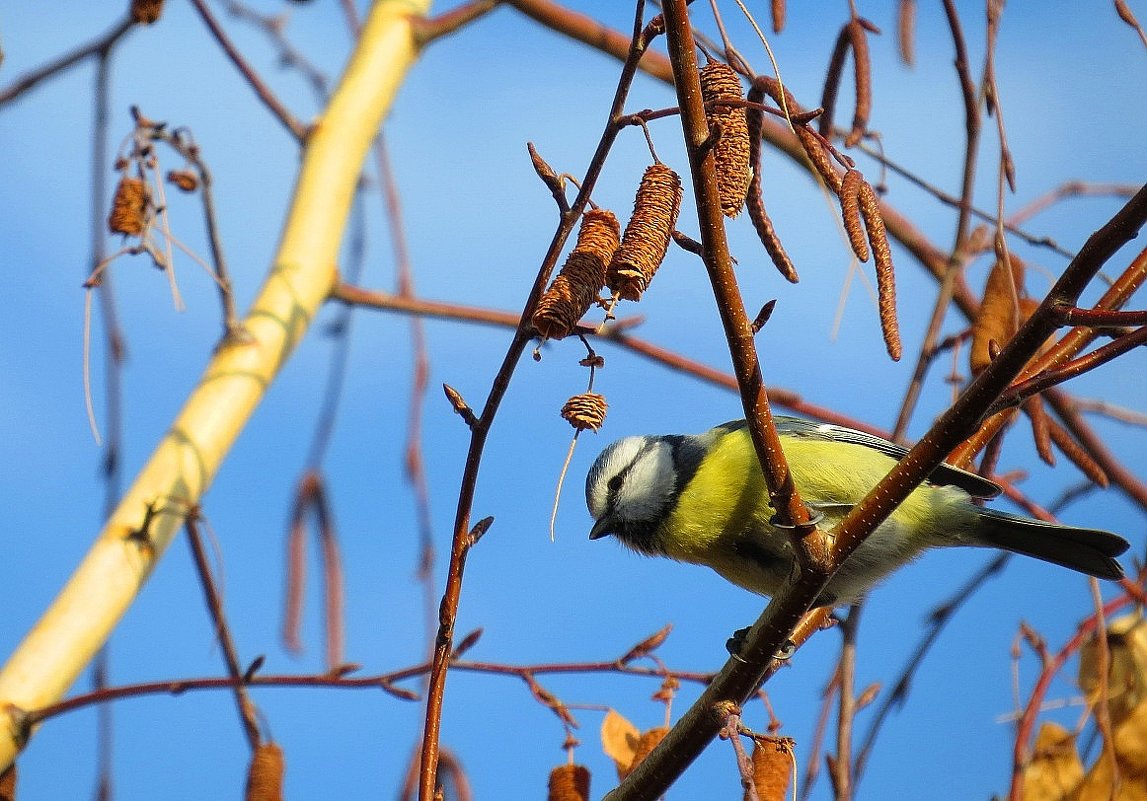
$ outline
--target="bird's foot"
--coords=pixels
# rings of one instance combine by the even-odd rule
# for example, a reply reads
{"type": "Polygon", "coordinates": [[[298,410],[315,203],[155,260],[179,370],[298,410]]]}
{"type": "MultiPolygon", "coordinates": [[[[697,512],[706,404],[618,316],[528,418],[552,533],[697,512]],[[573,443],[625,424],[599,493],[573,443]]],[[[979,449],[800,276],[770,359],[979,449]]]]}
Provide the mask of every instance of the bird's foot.
{"type": "MultiPolygon", "coordinates": [[[[742,662],[746,661],[740,654],[746,638],[749,632],[751,627],[745,627],[734,632],[732,636],[726,641],[726,648],[731,657],[742,662]]],[[[789,659],[796,651],[796,644],[787,638],[779,650],[774,654],[774,658],[784,661],[789,659]]]]}

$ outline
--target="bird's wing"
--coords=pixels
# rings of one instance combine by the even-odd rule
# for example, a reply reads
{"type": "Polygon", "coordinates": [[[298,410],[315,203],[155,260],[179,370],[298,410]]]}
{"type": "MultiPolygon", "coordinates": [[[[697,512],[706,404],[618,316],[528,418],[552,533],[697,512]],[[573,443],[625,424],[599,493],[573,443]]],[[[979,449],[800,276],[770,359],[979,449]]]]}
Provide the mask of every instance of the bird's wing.
{"type": "MultiPolygon", "coordinates": [[[[864,446],[882,453],[898,461],[908,452],[906,448],[872,434],[837,425],[778,415],[774,417],[778,433],[789,436],[812,438],[864,446]]],[[[1001,488],[997,484],[974,473],[942,463],[929,476],[929,481],[934,484],[955,486],[978,498],[993,498],[1000,494],[1001,488]]],[[[730,430],[748,425],[743,419],[725,424],[730,430]]]]}

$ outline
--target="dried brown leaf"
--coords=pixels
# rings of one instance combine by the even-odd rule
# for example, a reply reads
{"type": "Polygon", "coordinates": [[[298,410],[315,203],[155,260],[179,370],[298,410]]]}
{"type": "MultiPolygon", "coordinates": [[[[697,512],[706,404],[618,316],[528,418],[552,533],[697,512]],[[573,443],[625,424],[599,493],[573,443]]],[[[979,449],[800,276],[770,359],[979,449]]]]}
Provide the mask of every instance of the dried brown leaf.
{"type": "Polygon", "coordinates": [[[1017,303],[1017,296],[1024,285],[1024,264],[1013,255],[1010,259],[1011,277],[1003,259],[997,260],[988,276],[978,314],[972,325],[972,344],[969,352],[970,364],[973,375],[977,375],[992,361],[988,348],[989,342],[994,341],[998,344],[1006,344],[1014,335],[1022,321],[1017,303]]]}
{"type": "Polygon", "coordinates": [[[604,717],[601,728],[601,740],[604,753],[614,761],[617,767],[619,778],[627,770],[633,761],[637,744],[641,736],[639,730],[630,721],[615,710],[609,709],[604,717]]]}
{"type": "Polygon", "coordinates": [[[1041,726],[1038,734],[1032,759],[1024,771],[1023,780],[1024,798],[1028,801],[1066,801],[1083,778],[1083,766],[1076,749],[1074,734],[1054,722],[1045,722],[1041,726]]]}

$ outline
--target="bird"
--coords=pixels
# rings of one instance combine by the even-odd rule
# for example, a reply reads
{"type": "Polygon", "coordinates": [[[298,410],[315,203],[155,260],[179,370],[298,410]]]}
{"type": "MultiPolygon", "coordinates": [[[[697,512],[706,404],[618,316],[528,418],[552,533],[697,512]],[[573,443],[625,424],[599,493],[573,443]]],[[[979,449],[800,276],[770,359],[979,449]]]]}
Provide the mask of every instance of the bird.
{"type": "MultiPolygon", "coordinates": [[[[586,501],[593,519],[590,540],[611,535],[634,552],[710,567],[729,582],[759,595],[774,596],[800,573],[788,531],[774,523],[774,513],[745,419],[735,420],[696,435],[627,436],[606,447],[591,467],[586,480],[586,501]]],[[[1116,558],[1130,547],[1126,539],[1106,531],[1052,524],[979,505],[975,499],[989,499],[1001,494],[1001,486],[976,474],[942,463],[843,563],[816,600],[817,607],[855,603],[884,578],[931,547],[986,546],[1026,555],[1100,578],[1116,580],[1124,575],[1116,558]]],[[[837,425],[778,415],[773,417],[794,483],[823,531],[830,531],[906,453],[907,449],[875,435],[837,425]]]]}

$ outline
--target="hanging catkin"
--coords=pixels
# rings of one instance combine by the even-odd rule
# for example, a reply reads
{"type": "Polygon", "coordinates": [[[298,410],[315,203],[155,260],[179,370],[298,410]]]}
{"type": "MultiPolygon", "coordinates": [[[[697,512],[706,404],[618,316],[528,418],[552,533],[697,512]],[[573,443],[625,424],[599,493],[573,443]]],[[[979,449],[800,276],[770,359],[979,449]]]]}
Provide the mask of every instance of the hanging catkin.
{"type": "Polygon", "coordinates": [[[719,130],[719,136],[714,147],[715,168],[722,211],[725,216],[733,218],[739,214],[744,204],[751,177],[749,157],[750,153],[748,126],[745,108],[741,106],[707,106],[712,102],[720,100],[743,100],[743,88],[737,73],[725,63],[712,61],[700,69],[700,83],[711,135],[719,130]]]}
{"type": "Polygon", "coordinates": [[[554,768],[550,773],[548,785],[548,801],[589,801],[590,774],[587,768],[581,765],[566,764],[554,768]]]}
{"type": "Polygon", "coordinates": [[[146,211],[148,198],[146,185],[143,180],[124,176],[118,183],[113,198],[112,207],[108,220],[109,230],[113,233],[119,233],[136,237],[143,231],[146,219],[146,211]]]}
{"type": "Polygon", "coordinates": [[[541,299],[531,319],[532,325],[543,338],[558,340],[570,335],[578,321],[596,300],[605,280],[607,268],[619,245],[620,227],[614,213],[603,209],[595,209],[586,212],[583,216],[576,244],[559,273],[541,299]]]}
{"type": "Polygon", "coordinates": [[[673,170],[661,163],[654,163],[646,169],[636,195],[633,214],[625,229],[620,246],[614,255],[607,272],[606,286],[624,300],[639,300],[665,256],[680,208],[682,189],[680,178],[673,170]]]}
{"type": "Polygon", "coordinates": [[[642,733],[635,747],[633,758],[622,776],[619,769],[619,778],[623,779],[631,773],[654,749],[665,737],[669,730],[667,727],[654,727],[642,733]]]}
{"type": "Polygon", "coordinates": [[[245,797],[247,801],[282,801],[282,786],[284,770],[283,753],[279,746],[273,743],[261,743],[253,754],[249,767],[245,797]]]}
{"type": "Polygon", "coordinates": [[[592,392],[586,392],[569,398],[561,410],[561,416],[575,428],[579,431],[589,429],[596,432],[603,425],[608,407],[604,395],[592,392]]]}
{"type": "Polygon", "coordinates": [[[140,24],[153,24],[160,18],[163,8],[164,0],[132,0],[129,11],[132,22],[140,24]]]}
{"type": "MultiPolygon", "coordinates": [[[[793,755],[789,750],[776,744],[757,741],[755,745],[751,757],[755,790],[760,801],[784,801],[791,778],[793,763],[793,755]]],[[[745,799],[749,798],[748,790],[745,791],[745,799]]]]}

